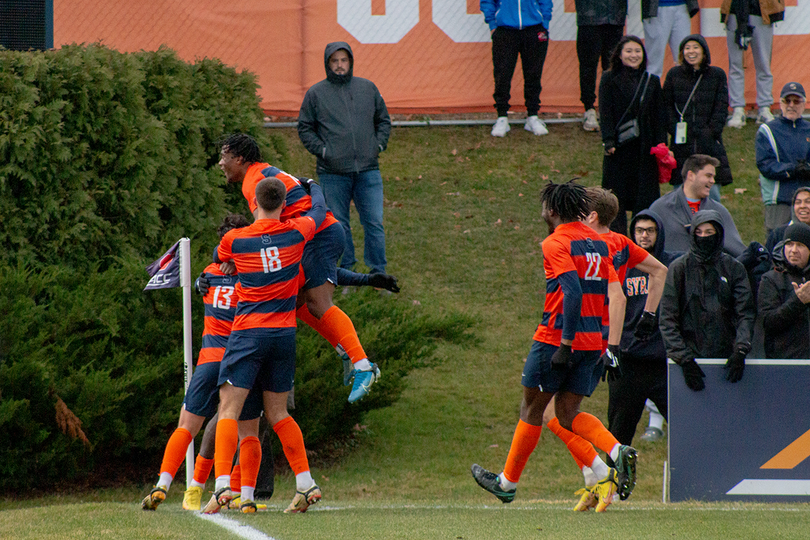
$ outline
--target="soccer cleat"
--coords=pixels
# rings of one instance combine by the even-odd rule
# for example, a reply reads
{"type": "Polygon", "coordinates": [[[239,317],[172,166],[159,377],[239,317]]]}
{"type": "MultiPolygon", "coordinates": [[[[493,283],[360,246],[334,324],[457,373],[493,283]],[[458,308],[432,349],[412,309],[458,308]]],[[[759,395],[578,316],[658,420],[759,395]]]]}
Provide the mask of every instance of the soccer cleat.
{"type": "Polygon", "coordinates": [[[185,510],[201,511],[201,499],[203,491],[203,488],[199,486],[193,486],[184,492],[184,497],[182,507],[185,510]]]}
{"type": "Polygon", "coordinates": [[[218,490],[214,493],[211,499],[203,509],[202,512],[206,514],[212,514],[219,513],[221,508],[229,504],[232,498],[232,494],[229,487],[225,487],[218,490]]]}
{"type": "Polygon", "coordinates": [[[535,136],[540,136],[548,134],[548,130],[545,123],[541,120],[535,115],[528,117],[524,126],[524,130],[532,132],[535,136]]]}
{"type": "Polygon", "coordinates": [[[584,115],[583,122],[583,129],[590,132],[597,131],[600,129],[595,109],[591,108],[586,111],[584,115]]]}
{"type": "Polygon", "coordinates": [[[233,497],[228,504],[228,509],[238,509],[240,508],[241,500],[241,496],[239,495],[235,495],[234,497],[234,493],[232,490],[232,497],[233,497]]]}
{"type": "Polygon", "coordinates": [[[649,442],[655,442],[661,440],[664,436],[663,432],[661,429],[654,427],[648,427],[645,431],[645,433],[641,436],[641,440],[649,442]]]}
{"type": "Polygon", "coordinates": [[[501,487],[499,476],[485,469],[477,464],[472,464],[471,471],[473,477],[480,487],[491,493],[504,503],[510,503],[514,500],[516,489],[509,490],[505,490],[501,487]]]}
{"type": "Polygon", "coordinates": [[[297,491],[292,502],[290,504],[284,511],[284,513],[305,513],[309,507],[321,500],[322,496],[320,488],[316,485],[313,485],[312,487],[304,492],[297,491]]]}
{"type": "Polygon", "coordinates": [[[746,122],[746,118],[745,111],[744,107],[734,107],[733,112],[731,118],[727,121],[727,126],[733,128],[737,128],[739,129],[745,126],[746,122]]]}
{"type": "Polygon", "coordinates": [[[597,506],[598,502],[597,496],[590,490],[593,488],[581,488],[574,493],[577,495],[581,495],[580,499],[573,510],[579,512],[586,512],[597,506]]]}
{"type": "Polygon", "coordinates": [[[620,445],[618,458],[616,461],[616,468],[618,475],[618,492],[621,500],[626,500],[632,492],[636,483],[636,472],[637,452],[633,447],[625,445],[620,445]]]}
{"type": "Polygon", "coordinates": [[[161,486],[155,486],[150,492],[142,501],[142,510],[152,511],[156,510],[160,503],[164,501],[167,495],[167,490],[161,486]]]}
{"type": "Polygon", "coordinates": [[[361,371],[353,370],[354,375],[354,379],[351,392],[348,399],[348,403],[353,403],[365,397],[369,392],[370,388],[380,377],[380,371],[377,365],[371,362],[371,370],[367,371],[361,371]]]}
{"type": "Polygon", "coordinates": [[[766,123],[770,121],[774,120],[774,116],[771,111],[769,107],[760,107],[758,112],[757,123],[760,124],[766,123]]]}
{"type": "Polygon", "coordinates": [[[502,117],[498,117],[491,131],[491,135],[494,137],[504,137],[511,129],[507,117],[503,116],[502,117]]]}
{"type": "Polygon", "coordinates": [[[257,505],[254,501],[250,500],[243,500],[238,507],[238,508],[241,513],[256,513],[258,509],[257,505]]]}
{"type": "Polygon", "coordinates": [[[590,491],[596,497],[598,501],[594,510],[599,513],[606,511],[607,507],[612,503],[614,496],[618,489],[617,474],[616,469],[610,468],[607,476],[596,484],[590,491]]]}

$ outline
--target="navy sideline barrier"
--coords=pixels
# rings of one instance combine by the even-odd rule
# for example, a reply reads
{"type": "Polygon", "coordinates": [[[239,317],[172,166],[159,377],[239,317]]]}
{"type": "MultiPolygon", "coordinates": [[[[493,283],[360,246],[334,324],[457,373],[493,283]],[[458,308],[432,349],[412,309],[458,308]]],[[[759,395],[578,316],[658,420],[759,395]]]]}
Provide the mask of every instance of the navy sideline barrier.
{"type": "Polygon", "coordinates": [[[747,360],[743,379],[733,385],[724,379],[724,359],[699,359],[698,363],[706,375],[706,389],[697,393],[685,386],[681,368],[670,360],[668,368],[669,412],[669,500],[673,502],[689,500],[719,501],[810,502],[810,446],[810,360],[747,360]]]}

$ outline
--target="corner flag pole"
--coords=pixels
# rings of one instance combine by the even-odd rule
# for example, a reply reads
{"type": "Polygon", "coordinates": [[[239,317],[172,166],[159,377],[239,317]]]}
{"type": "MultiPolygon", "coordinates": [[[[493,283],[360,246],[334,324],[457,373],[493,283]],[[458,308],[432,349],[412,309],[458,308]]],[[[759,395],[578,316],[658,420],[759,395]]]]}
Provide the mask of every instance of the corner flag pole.
{"type": "MultiPolygon", "coordinates": [[[[191,285],[190,239],[185,237],[180,240],[179,250],[180,268],[180,282],[183,292],[183,323],[184,361],[184,393],[187,392],[193,371],[192,356],[192,328],[191,305],[191,285]]],[[[194,442],[193,439],[186,450],[186,489],[190,488],[193,477],[195,457],[194,442]]]]}

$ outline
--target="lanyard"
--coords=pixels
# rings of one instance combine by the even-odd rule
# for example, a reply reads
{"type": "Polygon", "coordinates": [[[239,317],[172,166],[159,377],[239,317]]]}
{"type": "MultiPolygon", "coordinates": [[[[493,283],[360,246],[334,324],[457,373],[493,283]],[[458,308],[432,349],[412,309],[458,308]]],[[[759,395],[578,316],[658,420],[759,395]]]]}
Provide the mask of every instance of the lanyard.
{"type": "Polygon", "coordinates": [[[678,109],[677,103],[675,105],[676,111],[680,117],[680,121],[683,122],[683,118],[687,108],[693,96],[695,91],[701,80],[703,74],[701,74],[695,84],[682,110],[678,109]]]}

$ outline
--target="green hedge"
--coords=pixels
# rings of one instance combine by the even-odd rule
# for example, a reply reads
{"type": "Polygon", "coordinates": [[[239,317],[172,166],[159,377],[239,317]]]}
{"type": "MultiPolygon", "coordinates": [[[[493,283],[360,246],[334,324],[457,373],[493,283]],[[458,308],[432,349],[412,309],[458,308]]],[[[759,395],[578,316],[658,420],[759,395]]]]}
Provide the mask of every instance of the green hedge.
{"type": "MultiPolygon", "coordinates": [[[[255,77],[208,58],[187,64],[169,50],[123,54],[100,45],[72,46],[49,52],[0,52],[0,244],[0,420],[0,488],[47,487],[59,481],[121,477],[122,469],[153,475],[157,470],[167,438],[175,426],[182,397],[182,295],[179,289],[142,293],[148,277],[143,268],[183,235],[191,238],[193,269],[197,273],[210,261],[218,224],[227,211],[248,212],[238,186],[227,186],[218,165],[218,141],[224,134],[238,131],[252,134],[260,143],[266,161],[285,167],[286,148],[262,129],[255,77]]],[[[384,378],[373,394],[358,406],[348,407],[339,359],[329,345],[311,331],[300,336],[296,416],[312,446],[347,433],[367,409],[391,404],[401,392],[404,374],[429,359],[437,339],[461,340],[470,321],[461,317],[430,318],[372,294],[346,300],[371,360],[382,360],[384,378]]],[[[194,299],[195,352],[199,348],[202,325],[202,301],[194,299]]]]}

